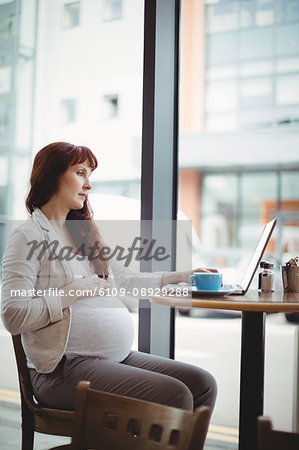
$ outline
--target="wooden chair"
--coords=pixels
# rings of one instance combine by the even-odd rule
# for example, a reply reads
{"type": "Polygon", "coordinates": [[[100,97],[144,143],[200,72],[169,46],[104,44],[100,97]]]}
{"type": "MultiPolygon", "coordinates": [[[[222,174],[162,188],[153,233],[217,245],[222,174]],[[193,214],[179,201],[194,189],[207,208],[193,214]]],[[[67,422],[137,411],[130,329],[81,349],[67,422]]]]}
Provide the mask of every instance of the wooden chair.
{"type": "Polygon", "coordinates": [[[273,430],[272,425],[271,419],[269,417],[261,416],[258,419],[258,450],[299,450],[299,434],[295,433],[273,430]]]}
{"type": "Polygon", "coordinates": [[[34,431],[46,434],[62,436],[72,436],[72,423],[74,412],[67,410],[59,410],[42,407],[38,405],[34,398],[29,372],[25,355],[21,340],[21,335],[12,336],[12,337],[18,371],[21,397],[22,429],[22,450],[33,450],[34,436],[34,431]]]}
{"type": "MultiPolygon", "coordinates": [[[[73,427],[72,442],[69,448],[73,450],[83,450],[91,448],[97,450],[150,450],[154,449],[193,450],[199,450],[203,449],[210,418],[210,409],[206,407],[200,407],[195,412],[191,412],[176,408],[90,389],[90,383],[86,381],[80,381],[77,389],[73,427]]],[[[67,448],[64,446],[56,448],[67,448]]]]}

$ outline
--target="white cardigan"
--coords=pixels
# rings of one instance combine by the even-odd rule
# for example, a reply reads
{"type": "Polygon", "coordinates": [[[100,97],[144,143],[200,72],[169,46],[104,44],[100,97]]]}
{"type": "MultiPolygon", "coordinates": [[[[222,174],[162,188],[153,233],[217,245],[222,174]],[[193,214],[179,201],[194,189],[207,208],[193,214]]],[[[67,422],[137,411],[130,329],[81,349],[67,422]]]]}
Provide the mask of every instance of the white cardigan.
{"type": "MultiPolygon", "coordinates": [[[[67,343],[70,325],[70,311],[69,307],[62,310],[60,295],[47,294],[41,297],[33,296],[12,296],[12,290],[22,290],[27,293],[34,289],[44,291],[50,288],[60,288],[72,282],[74,277],[70,264],[66,261],[58,258],[52,260],[48,258],[52,248],[45,251],[42,259],[38,260],[39,251],[34,252],[30,260],[26,259],[30,249],[28,243],[33,240],[50,242],[59,240],[50,222],[38,207],[37,207],[27,221],[14,230],[9,238],[2,264],[1,314],[4,325],[11,334],[22,334],[22,341],[26,355],[39,373],[50,373],[55,369],[64,354],[67,343]]],[[[118,289],[122,287],[131,292],[134,287],[157,288],[161,286],[162,273],[134,273],[124,267],[112,258],[109,267],[109,283],[113,288],[113,283],[118,289]]],[[[56,254],[61,250],[61,246],[57,245],[56,254]]]]}

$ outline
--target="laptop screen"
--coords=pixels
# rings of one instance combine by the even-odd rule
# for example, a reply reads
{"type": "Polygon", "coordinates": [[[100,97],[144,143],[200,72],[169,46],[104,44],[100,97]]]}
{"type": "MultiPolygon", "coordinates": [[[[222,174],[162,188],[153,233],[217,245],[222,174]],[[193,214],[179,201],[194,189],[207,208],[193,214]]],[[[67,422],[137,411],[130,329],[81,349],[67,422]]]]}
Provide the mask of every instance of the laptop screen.
{"type": "Polygon", "coordinates": [[[268,222],[265,226],[261,236],[253,254],[247,269],[243,277],[241,285],[244,290],[247,291],[257,268],[262,258],[264,252],[269,241],[277,220],[273,219],[272,221],[268,222]]]}

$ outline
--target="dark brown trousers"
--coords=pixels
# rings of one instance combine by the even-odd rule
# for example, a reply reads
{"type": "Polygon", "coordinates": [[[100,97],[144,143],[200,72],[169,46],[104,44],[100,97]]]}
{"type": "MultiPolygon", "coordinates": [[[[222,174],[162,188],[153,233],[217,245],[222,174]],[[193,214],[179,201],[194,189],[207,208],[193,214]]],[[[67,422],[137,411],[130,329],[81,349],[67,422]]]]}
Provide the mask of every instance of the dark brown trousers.
{"type": "Polygon", "coordinates": [[[91,387],[95,389],[176,407],[188,410],[192,410],[201,405],[206,405],[213,409],[216,399],[217,387],[214,377],[208,372],[198,367],[173,360],[135,351],[132,351],[125,360],[120,363],[100,358],[71,355],[64,356],[53,373],[42,374],[31,368],[30,373],[35,397],[42,405],[62,409],[73,409],[76,389],[79,380],[86,380],[91,382],[91,387]]]}

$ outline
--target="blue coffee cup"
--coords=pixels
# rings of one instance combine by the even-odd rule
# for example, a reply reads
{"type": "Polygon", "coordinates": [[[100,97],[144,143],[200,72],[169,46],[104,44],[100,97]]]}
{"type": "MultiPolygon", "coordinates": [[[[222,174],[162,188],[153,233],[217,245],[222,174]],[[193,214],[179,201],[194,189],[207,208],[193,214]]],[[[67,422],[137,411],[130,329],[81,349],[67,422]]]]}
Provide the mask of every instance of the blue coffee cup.
{"type": "Polygon", "coordinates": [[[188,280],[191,285],[196,287],[197,290],[210,291],[218,291],[220,288],[222,284],[222,274],[218,273],[204,272],[196,272],[189,276],[188,280]]]}

